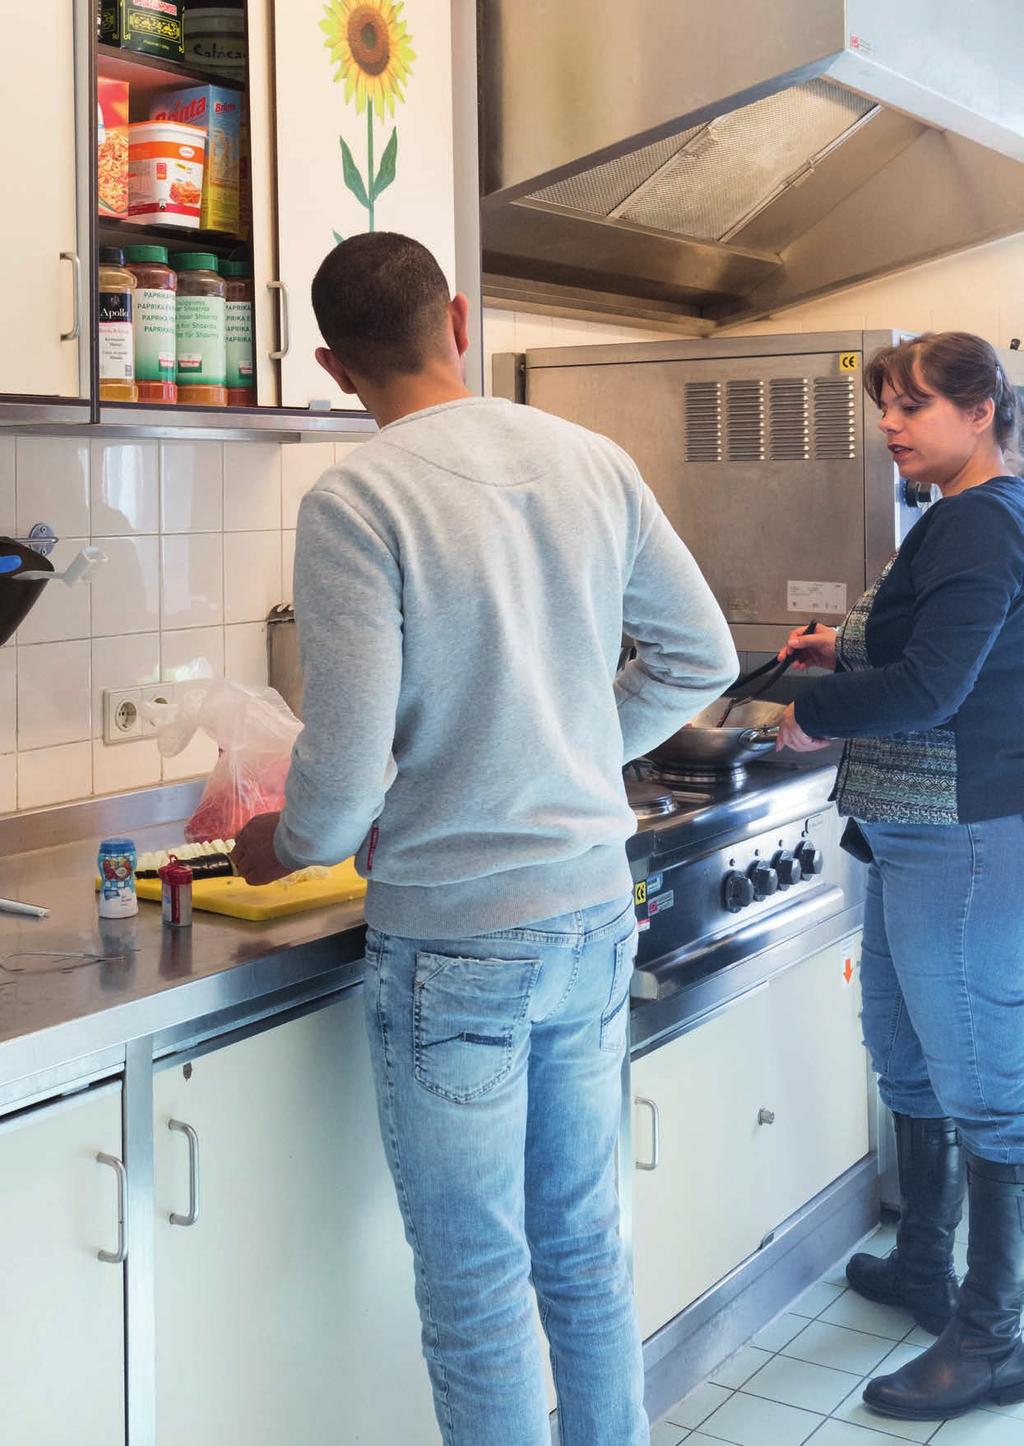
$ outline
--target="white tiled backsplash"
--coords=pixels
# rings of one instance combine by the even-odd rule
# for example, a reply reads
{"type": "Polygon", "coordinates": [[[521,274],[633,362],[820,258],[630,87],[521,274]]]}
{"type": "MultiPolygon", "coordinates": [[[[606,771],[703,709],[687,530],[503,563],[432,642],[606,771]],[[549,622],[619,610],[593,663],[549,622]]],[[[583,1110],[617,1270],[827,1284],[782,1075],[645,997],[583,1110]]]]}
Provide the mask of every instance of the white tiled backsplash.
{"type": "Polygon", "coordinates": [[[61,539],[50,558],[58,568],[91,540],[110,558],[89,587],[48,586],[15,637],[0,652],[0,813],[145,786],[209,771],[216,749],[203,738],[176,758],[162,761],[153,738],[109,747],[102,742],[102,690],[161,681],[223,676],[252,684],[266,684],[266,614],[274,604],[290,600],[296,514],[301,496],[352,443],[292,444],[132,441],[120,442],[0,435],[0,534],[24,537],[35,522],[47,521],[61,539]]]}

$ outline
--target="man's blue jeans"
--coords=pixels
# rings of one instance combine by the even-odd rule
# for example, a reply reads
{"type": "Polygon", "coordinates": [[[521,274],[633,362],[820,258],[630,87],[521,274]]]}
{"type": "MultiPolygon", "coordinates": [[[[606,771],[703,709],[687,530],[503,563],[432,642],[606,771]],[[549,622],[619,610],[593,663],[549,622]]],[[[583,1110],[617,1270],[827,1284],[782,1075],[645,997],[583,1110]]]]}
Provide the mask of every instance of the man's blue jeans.
{"type": "Polygon", "coordinates": [[[1024,820],[1017,815],[970,824],[936,825],[860,824],[876,859],[869,868],[862,969],[864,1034],[885,1103],[894,1111],[917,1118],[953,1117],[969,1150],[982,1158],[1005,1164],[1024,1164],[1024,820]]]}
{"type": "Polygon", "coordinates": [[[643,1365],[631,1286],[618,1228],[615,1158],[636,935],[632,903],[620,900],[519,928],[461,940],[414,940],[367,931],[366,1006],[383,1138],[414,1258],[425,1352],[444,1446],[548,1446],[550,1435],[531,1278],[552,1355],[562,1446],[647,1446],[650,1431],[643,1407],[643,1365]]]}

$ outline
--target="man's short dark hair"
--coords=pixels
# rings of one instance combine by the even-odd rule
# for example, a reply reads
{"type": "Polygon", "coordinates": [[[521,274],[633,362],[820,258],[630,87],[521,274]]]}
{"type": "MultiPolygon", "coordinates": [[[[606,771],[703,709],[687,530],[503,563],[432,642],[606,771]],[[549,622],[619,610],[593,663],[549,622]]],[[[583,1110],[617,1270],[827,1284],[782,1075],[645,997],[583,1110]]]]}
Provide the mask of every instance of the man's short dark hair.
{"type": "Polygon", "coordinates": [[[312,304],[319,328],[327,345],[347,369],[378,383],[393,375],[419,372],[433,356],[440,355],[450,295],[446,279],[433,255],[421,243],[398,233],[377,232],[356,235],[338,244],[321,265],[312,283],[312,304]]]}

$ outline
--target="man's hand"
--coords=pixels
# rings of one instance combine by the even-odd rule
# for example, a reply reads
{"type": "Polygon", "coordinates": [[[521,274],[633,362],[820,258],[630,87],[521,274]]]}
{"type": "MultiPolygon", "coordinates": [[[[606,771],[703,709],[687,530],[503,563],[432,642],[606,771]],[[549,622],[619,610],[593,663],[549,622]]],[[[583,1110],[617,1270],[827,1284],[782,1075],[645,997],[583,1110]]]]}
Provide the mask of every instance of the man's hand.
{"type": "Polygon", "coordinates": [[[799,752],[815,751],[829,746],[830,740],[811,737],[804,732],[796,721],[794,704],[789,704],[780,722],[777,746],[777,750],[787,748],[799,752]]]}
{"type": "Polygon", "coordinates": [[[280,863],[274,851],[273,841],[280,815],[280,811],[259,815],[250,820],[239,833],[232,856],[239,873],[249,885],[265,885],[281,879],[294,871],[280,863]]]}

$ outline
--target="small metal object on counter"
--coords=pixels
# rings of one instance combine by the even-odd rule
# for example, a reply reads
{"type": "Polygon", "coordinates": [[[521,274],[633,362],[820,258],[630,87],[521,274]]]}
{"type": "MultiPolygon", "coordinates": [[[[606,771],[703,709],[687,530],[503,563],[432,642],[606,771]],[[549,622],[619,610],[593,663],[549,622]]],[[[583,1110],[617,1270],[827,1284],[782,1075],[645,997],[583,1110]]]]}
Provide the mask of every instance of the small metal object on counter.
{"type": "Polygon", "coordinates": [[[137,864],[137,854],[133,840],[122,838],[110,838],[102,841],[99,848],[97,863],[100,880],[98,899],[100,917],[111,918],[127,917],[138,913],[138,901],[135,883],[135,871],[137,864]]]}
{"type": "Polygon", "coordinates": [[[0,898],[0,912],[43,919],[49,915],[49,910],[44,907],[18,901],[0,898]]]}
{"type": "Polygon", "coordinates": [[[181,928],[190,927],[192,923],[193,905],[192,896],[193,870],[173,856],[169,862],[159,870],[162,886],[162,915],[164,924],[170,927],[181,928]]]}

